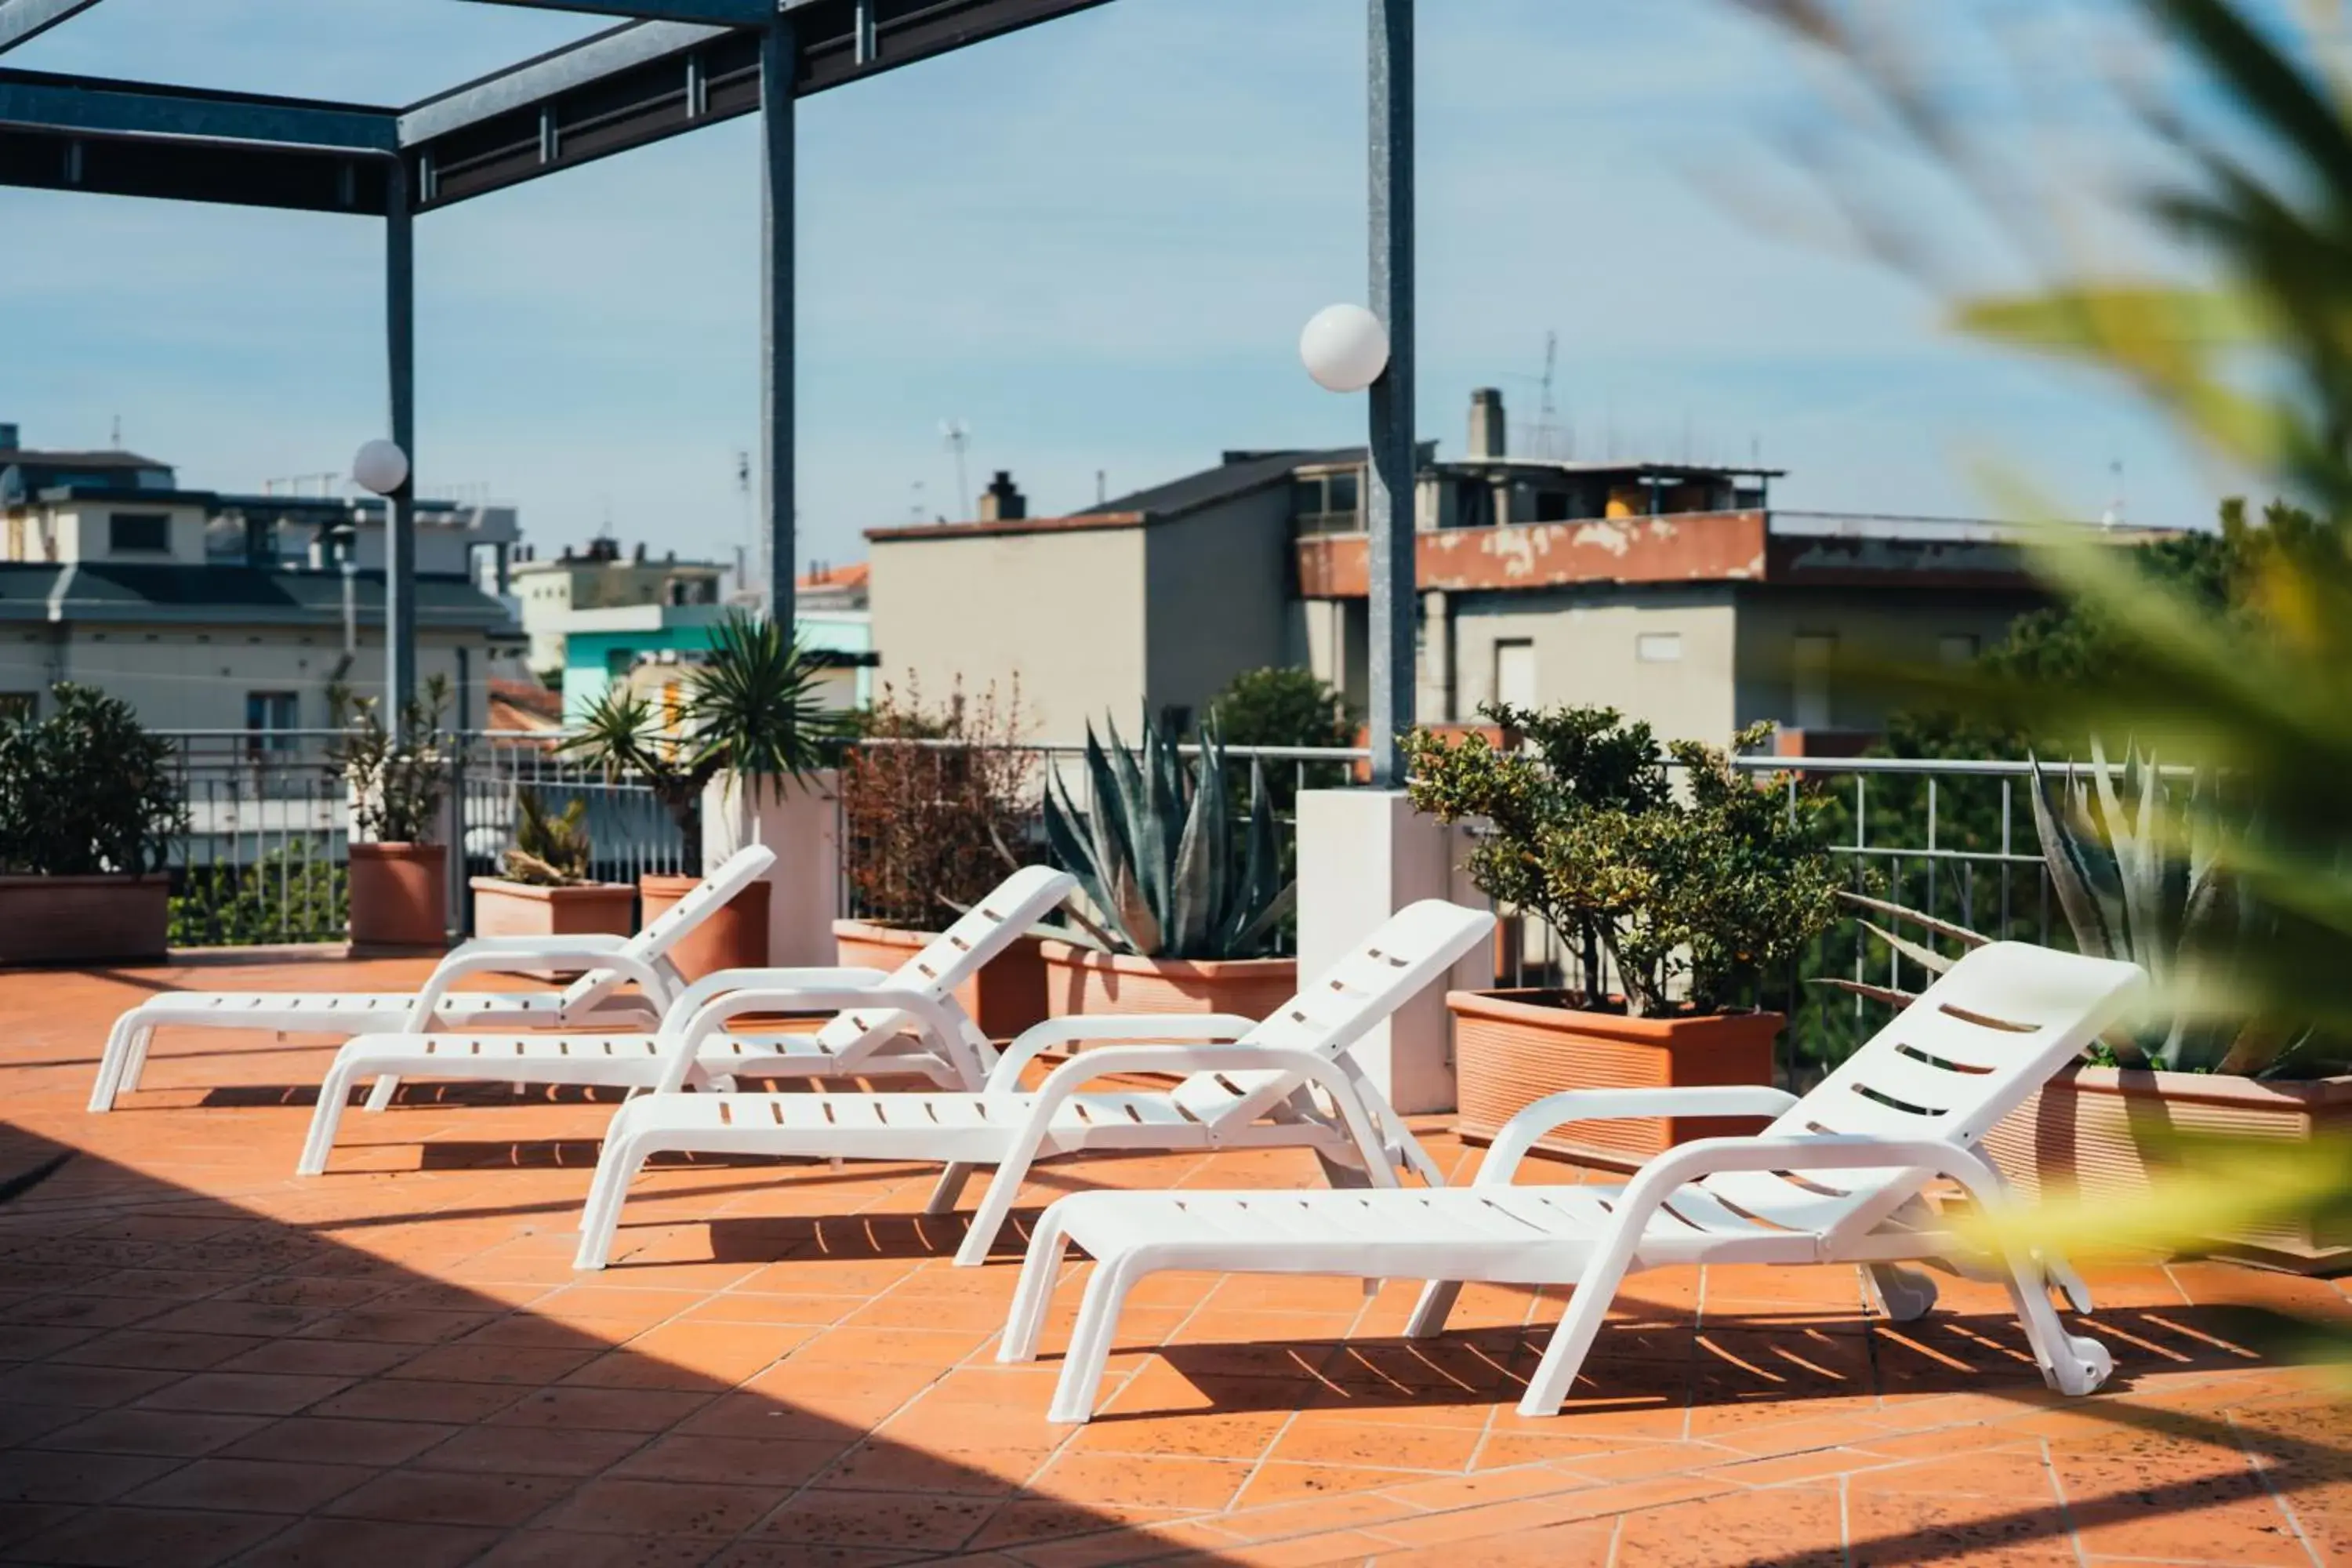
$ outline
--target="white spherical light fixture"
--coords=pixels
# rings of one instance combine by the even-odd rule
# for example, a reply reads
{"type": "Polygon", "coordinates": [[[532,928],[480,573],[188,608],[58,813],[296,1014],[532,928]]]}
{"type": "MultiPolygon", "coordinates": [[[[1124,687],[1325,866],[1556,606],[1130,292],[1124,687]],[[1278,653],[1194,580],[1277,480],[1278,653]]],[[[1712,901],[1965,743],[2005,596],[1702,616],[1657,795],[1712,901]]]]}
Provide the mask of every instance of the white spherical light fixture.
{"type": "Polygon", "coordinates": [[[1327,389],[1338,393],[1359,393],[1370,387],[1387,368],[1391,344],[1386,331],[1373,312],[1359,305],[1339,304],[1326,308],[1309,320],[1301,334],[1300,356],[1311,377],[1327,389]]]}
{"type": "Polygon", "coordinates": [[[398,490],[409,475],[409,459],[401,447],[392,440],[378,438],[366,441],[354,455],[352,469],[352,479],[362,488],[380,496],[388,496],[398,490]]]}

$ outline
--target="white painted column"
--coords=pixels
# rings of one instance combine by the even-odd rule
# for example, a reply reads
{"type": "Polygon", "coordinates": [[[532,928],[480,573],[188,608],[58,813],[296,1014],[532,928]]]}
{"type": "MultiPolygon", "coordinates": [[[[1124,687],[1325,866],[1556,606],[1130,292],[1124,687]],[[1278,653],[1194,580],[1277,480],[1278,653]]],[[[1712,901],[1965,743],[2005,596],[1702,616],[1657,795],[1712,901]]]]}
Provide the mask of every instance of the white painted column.
{"type": "MultiPolygon", "coordinates": [[[[1297,810],[1299,966],[1302,981],[1329,967],[1397,910],[1423,898],[1444,898],[1479,908],[1486,902],[1458,868],[1469,850],[1468,834],[1415,812],[1403,791],[1348,789],[1302,792],[1297,810]]],[[[1353,1057],[1400,1112],[1449,1111],[1455,1106],[1451,1018],[1443,995],[1450,988],[1488,989],[1493,984],[1492,951],[1483,943],[1447,977],[1427,988],[1352,1048],[1353,1057]]]]}
{"type": "Polygon", "coordinates": [[[793,781],[767,783],[756,794],[740,789],[735,775],[723,773],[706,787],[703,798],[703,853],[706,871],[747,843],[758,842],[773,849],[778,859],[768,874],[770,963],[780,966],[834,966],[838,960],[833,924],[840,910],[842,885],[838,774],[825,770],[793,781]]]}

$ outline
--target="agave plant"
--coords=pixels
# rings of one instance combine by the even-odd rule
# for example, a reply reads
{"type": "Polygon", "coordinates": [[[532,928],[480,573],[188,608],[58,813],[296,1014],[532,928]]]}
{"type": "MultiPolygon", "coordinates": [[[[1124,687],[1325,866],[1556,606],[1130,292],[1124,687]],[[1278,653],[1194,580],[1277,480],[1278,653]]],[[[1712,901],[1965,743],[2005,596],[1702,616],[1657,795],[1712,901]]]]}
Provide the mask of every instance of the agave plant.
{"type": "Polygon", "coordinates": [[[577,796],[570,800],[560,814],[551,814],[534,790],[519,790],[516,801],[520,816],[514,845],[504,852],[501,862],[508,879],[531,886],[574,887],[587,879],[592,846],[584,823],[587,805],[577,796]]]}
{"type": "Polygon", "coordinates": [[[1262,955],[1295,900],[1296,882],[1284,879],[1272,802],[1260,767],[1253,762],[1248,821],[1238,830],[1227,786],[1226,760],[1214,722],[1201,727],[1199,754],[1189,767],[1173,735],[1147,721],[1139,752],[1131,752],[1109,724],[1108,751],[1088,726],[1084,759],[1092,786],[1092,810],[1080,812],[1058,773],[1050,774],[1045,802],[1045,826],[1054,853],[1078,880],[1108,944],[1142,956],[1213,961],[1262,955]]]}
{"type": "MultiPolygon", "coordinates": [[[[2272,921],[2228,869],[2228,840],[2195,779],[2187,803],[2177,803],[2156,759],[2133,751],[2117,774],[2095,739],[2090,769],[2047,770],[2034,761],[2031,804],[2047,871],[2078,952],[2137,963],[2150,975],[2165,1005],[2133,1027],[2113,1030],[2103,1044],[2122,1066],[2262,1076],[2285,1068],[2309,1032],[2247,1013],[2234,984],[2238,955],[2263,940],[2272,921]]],[[[1840,894],[1846,902],[1928,932],[1924,943],[1864,918],[1859,922],[1905,960],[1931,974],[1942,974],[1957,961],[1933,945],[1938,936],[1966,951],[1993,939],[1916,910],[1853,893],[1840,894]]],[[[1898,987],[1829,977],[1821,984],[1901,1005],[1916,995],[1898,987]]]]}

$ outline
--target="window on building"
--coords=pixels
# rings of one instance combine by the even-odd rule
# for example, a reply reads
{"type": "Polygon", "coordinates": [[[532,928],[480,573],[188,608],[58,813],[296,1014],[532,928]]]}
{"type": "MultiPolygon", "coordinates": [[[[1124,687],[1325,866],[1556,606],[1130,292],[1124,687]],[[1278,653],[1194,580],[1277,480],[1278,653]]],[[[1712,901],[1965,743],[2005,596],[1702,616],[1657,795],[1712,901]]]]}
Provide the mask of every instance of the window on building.
{"type": "Polygon", "coordinates": [[[1979,639],[1975,634],[1947,634],[1939,637],[1937,645],[1938,663],[1949,667],[1968,665],[1975,660],[1979,651],[1979,639]]]}
{"type": "Polygon", "coordinates": [[[616,647],[607,650],[605,657],[605,667],[608,676],[615,678],[625,677],[635,666],[636,656],[635,649],[616,647]]]}
{"type": "Polygon", "coordinates": [[[32,721],[38,717],[38,700],[37,692],[26,690],[0,690],[0,724],[32,721]]]}
{"type": "Polygon", "coordinates": [[[1533,709],[1538,701],[1534,643],[1530,639],[1499,640],[1494,646],[1493,691],[1497,704],[1533,709]]]}
{"type": "Polygon", "coordinates": [[[1360,531],[1363,526],[1361,517],[1361,485],[1359,472],[1352,471],[1300,477],[1293,482],[1294,523],[1297,532],[1305,534],[1360,531]]]}
{"type": "Polygon", "coordinates": [[[169,516],[163,514],[117,512],[109,516],[109,541],[110,552],[118,553],[168,553],[170,549],[169,516]]]}
{"type": "Polygon", "coordinates": [[[286,691],[257,691],[247,694],[246,722],[249,752],[291,751],[295,741],[292,733],[299,726],[299,694],[286,691]]]}
{"type": "Polygon", "coordinates": [[[1539,522],[1553,522],[1568,521],[1572,517],[1570,494],[1559,490],[1545,490],[1536,493],[1533,502],[1533,521],[1539,522]]]}
{"type": "Polygon", "coordinates": [[[1675,663],[1681,660],[1683,652],[1681,634],[1677,633],[1639,633],[1636,641],[1636,657],[1640,663],[1675,663]]]}
{"type": "Polygon", "coordinates": [[[1795,637],[1792,651],[1792,717],[1795,729],[1814,731],[1832,729],[1832,676],[1836,656],[1837,639],[1832,634],[1801,634],[1795,637]]]}
{"type": "Polygon", "coordinates": [[[1179,737],[1189,735],[1193,724],[1193,709],[1188,704],[1166,704],[1160,710],[1160,720],[1162,729],[1179,737]]]}

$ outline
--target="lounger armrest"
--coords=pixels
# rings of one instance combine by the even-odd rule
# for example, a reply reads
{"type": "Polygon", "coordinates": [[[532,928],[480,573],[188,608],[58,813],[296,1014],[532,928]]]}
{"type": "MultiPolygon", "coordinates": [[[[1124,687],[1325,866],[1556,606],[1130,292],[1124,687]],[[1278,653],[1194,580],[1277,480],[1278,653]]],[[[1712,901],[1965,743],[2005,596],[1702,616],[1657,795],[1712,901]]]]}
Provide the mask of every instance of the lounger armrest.
{"type": "Polygon", "coordinates": [[[667,983],[656,968],[640,959],[614,949],[566,946],[576,939],[491,939],[472,940],[445,956],[419,990],[404,1025],[404,1033],[430,1033],[432,1021],[455,981],[473,974],[511,970],[519,957],[528,957],[535,963],[560,963],[572,959],[589,968],[614,973],[624,982],[635,982],[656,1000],[667,994],[667,983]],[[510,942],[526,942],[531,945],[520,948],[504,945],[510,942]]]}
{"type": "Polygon", "coordinates": [[[1258,1026],[1257,1022],[1237,1015],[1190,1014],[1182,1015],[1101,1015],[1076,1016],[1044,1021],[1021,1033],[1005,1049],[987,1079],[989,1092],[1016,1091],[1023,1071],[1043,1051],[1082,1042],[1134,1040],[1231,1042],[1258,1026]]]}
{"type": "Polygon", "coordinates": [[[1761,1085],[1726,1085],[1626,1089],[1569,1090],[1537,1100],[1512,1116],[1497,1132],[1473,1184],[1479,1185],[1507,1184],[1535,1143],[1546,1134],[1576,1121],[1638,1117],[1697,1115],[1776,1117],[1796,1103],[1798,1098],[1783,1090],[1761,1085]]]}
{"type": "Polygon", "coordinates": [[[479,952],[559,959],[609,954],[624,950],[632,938],[610,933],[574,933],[565,934],[472,937],[443,955],[444,963],[479,952]]]}
{"type": "Polygon", "coordinates": [[[923,991],[867,985],[819,984],[749,987],[724,992],[687,1014],[683,1004],[674,1008],[660,1032],[667,1061],[658,1089],[665,1093],[681,1090],[702,1044],[733,1017],[751,1012],[795,1013],[875,1009],[902,1013],[911,1017],[950,1059],[961,1061],[971,1079],[978,1078],[978,1064],[968,1059],[971,1049],[963,1035],[958,1014],[923,991]]]}
{"type": "Polygon", "coordinates": [[[1394,1185],[1394,1173],[1383,1155],[1382,1123],[1370,1108],[1343,1064],[1314,1050],[1244,1045],[1170,1045],[1115,1046],[1083,1053],[1054,1069],[1040,1087],[1030,1114],[1028,1131],[1041,1140],[1057,1108],[1085,1083],[1102,1077],[1135,1072],[1272,1071],[1293,1075],[1327,1091],[1364,1157],[1373,1181],[1394,1185]]]}
{"type": "Polygon", "coordinates": [[[740,990],[759,989],[776,990],[806,987],[875,987],[888,980],[887,973],[870,968],[800,966],[742,968],[717,971],[689,984],[678,993],[667,1010],[668,1016],[683,1022],[713,999],[740,990]]]}

